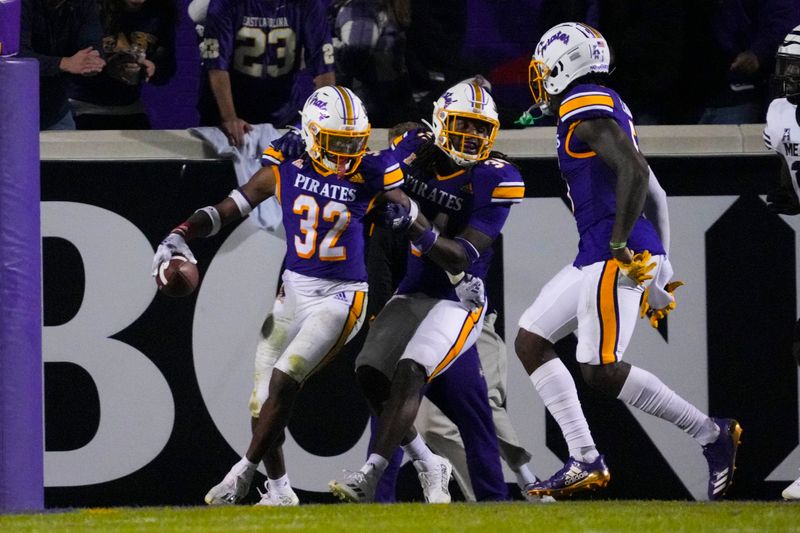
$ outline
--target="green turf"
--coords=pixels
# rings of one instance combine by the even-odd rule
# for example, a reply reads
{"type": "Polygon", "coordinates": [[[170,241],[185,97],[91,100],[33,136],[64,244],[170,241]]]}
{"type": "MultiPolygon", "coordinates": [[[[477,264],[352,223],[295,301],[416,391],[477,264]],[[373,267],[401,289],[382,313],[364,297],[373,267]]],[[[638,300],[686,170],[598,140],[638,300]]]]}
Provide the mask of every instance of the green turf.
{"type": "Polygon", "coordinates": [[[774,502],[729,502],[705,503],[650,501],[593,501],[534,505],[523,503],[429,505],[419,504],[372,505],[308,505],[295,508],[258,508],[242,506],[219,508],[197,507],[169,508],[106,508],[19,515],[0,515],[0,531],[26,532],[89,531],[118,532],[197,532],[304,531],[345,532],[368,531],[411,532],[478,531],[488,533],[503,531],[521,532],[610,532],[665,533],[706,531],[779,532],[800,531],[800,506],[794,503],[774,502]]]}

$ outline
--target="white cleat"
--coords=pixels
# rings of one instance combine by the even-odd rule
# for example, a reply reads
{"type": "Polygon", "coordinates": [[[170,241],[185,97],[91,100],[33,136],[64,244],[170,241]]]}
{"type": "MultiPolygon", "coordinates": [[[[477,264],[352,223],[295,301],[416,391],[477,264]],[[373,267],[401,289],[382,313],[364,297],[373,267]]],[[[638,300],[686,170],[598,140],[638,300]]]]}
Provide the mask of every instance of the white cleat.
{"type": "Polygon", "coordinates": [[[257,489],[261,497],[260,501],[255,504],[255,506],[298,506],[300,502],[298,497],[291,487],[287,487],[281,490],[280,492],[271,488],[268,479],[264,485],[265,490],[263,493],[257,489]]]}
{"type": "Polygon", "coordinates": [[[235,464],[224,478],[223,481],[209,490],[204,499],[205,503],[209,505],[232,505],[237,503],[247,495],[254,475],[255,469],[251,469],[240,463],[235,464]]]}
{"type": "Polygon", "coordinates": [[[369,503],[373,501],[380,475],[373,466],[366,473],[359,471],[354,472],[345,470],[345,475],[343,481],[334,480],[329,483],[329,491],[343,501],[357,503],[369,503]]]}
{"type": "Polygon", "coordinates": [[[418,460],[413,462],[414,467],[417,469],[424,496],[427,503],[436,503],[447,504],[451,502],[451,496],[449,492],[449,482],[452,476],[452,465],[446,458],[436,455],[431,459],[426,461],[418,460]]]}
{"type": "Polygon", "coordinates": [[[800,477],[790,485],[782,491],[782,497],[786,500],[800,500],[800,477]]]}

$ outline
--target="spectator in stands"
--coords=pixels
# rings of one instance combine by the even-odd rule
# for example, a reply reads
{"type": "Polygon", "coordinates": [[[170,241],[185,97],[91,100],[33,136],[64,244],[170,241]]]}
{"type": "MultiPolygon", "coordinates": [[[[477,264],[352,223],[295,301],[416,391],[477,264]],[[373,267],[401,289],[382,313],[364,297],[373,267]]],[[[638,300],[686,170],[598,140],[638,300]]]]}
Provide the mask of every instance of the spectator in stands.
{"type": "Polygon", "coordinates": [[[77,79],[71,100],[77,129],[86,130],[130,129],[150,129],[150,123],[140,98],[142,83],[165,84],[174,74],[176,69],[175,56],[175,36],[176,14],[172,0],[101,0],[101,20],[103,28],[102,52],[108,64],[100,75],[90,78],[77,79]]]}
{"type": "Polygon", "coordinates": [[[709,37],[710,42],[698,48],[698,54],[692,59],[698,70],[691,75],[694,79],[693,88],[706,89],[704,111],[698,122],[702,124],[729,124],[758,123],[763,122],[766,110],[768,78],[773,69],[775,54],[784,37],[800,20],[800,4],[795,0],[727,0],[708,3],[708,8],[701,7],[698,14],[708,19],[708,30],[700,34],[709,37]]]}
{"type": "Polygon", "coordinates": [[[21,16],[20,57],[31,57],[39,60],[40,78],[40,130],[67,130],[76,128],[69,106],[67,92],[69,75],[93,76],[101,72],[106,63],[100,54],[101,27],[95,0],[23,0],[21,16]]]}
{"type": "Polygon", "coordinates": [[[405,29],[410,22],[410,0],[335,0],[331,6],[330,15],[333,22],[334,45],[336,62],[336,77],[339,82],[354,89],[366,104],[373,127],[388,127],[397,123],[418,118],[405,61],[405,29]]]}
{"type": "MultiPolygon", "coordinates": [[[[329,26],[322,0],[299,0],[288,2],[266,2],[259,0],[211,0],[205,17],[201,55],[207,76],[202,84],[199,103],[200,123],[205,126],[219,126],[227,134],[232,145],[241,146],[252,123],[271,123],[278,128],[298,121],[298,111],[308,95],[292,91],[303,60],[314,76],[314,86],[318,88],[335,83],[334,55],[329,26]]],[[[202,15],[202,6],[192,5],[192,13],[196,19],[202,15]]]]}

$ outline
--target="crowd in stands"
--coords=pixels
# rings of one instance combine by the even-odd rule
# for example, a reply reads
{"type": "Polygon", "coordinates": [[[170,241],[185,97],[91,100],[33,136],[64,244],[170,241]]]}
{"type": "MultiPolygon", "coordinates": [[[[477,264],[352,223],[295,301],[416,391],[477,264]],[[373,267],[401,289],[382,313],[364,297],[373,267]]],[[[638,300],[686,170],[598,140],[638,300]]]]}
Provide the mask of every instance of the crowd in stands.
{"type": "MultiPolygon", "coordinates": [[[[190,80],[175,79],[171,85],[193,82],[198,114],[197,125],[220,126],[233,144],[239,144],[252,124],[268,122],[280,128],[294,124],[305,99],[315,88],[335,82],[352,88],[365,102],[374,127],[386,127],[429,115],[433,100],[443,89],[468,76],[480,74],[492,84],[503,128],[519,127],[513,123],[530,102],[527,86],[527,65],[536,36],[556,22],[582,20],[605,34],[612,52],[615,83],[640,124],[730,124],[763,122],[770,97],[769,84],[777,48],[785,34],[800,21],[800,4],[794,0],[657,1],[593,0],[437,0],[193,0],[190,4],[168,0],[23,0],[20,55],[39,58],[41,77],[41,129],[147,129],[152,127],[141,95],[144,84],[165,84],[176,74],[176,63],[186,63],[185,50],[176,47],[176,35],[196,25],[198,49],[190,60],[197,62],[198,77],[190,80]]],[[[167,109],[185,104],[183,94],[167,95],[154,104],[167,109]]],[[[551,117],[536,124],[553,125],[551,117]]],[[[161,120],[160,126],[180,127],[161,120]]]]}

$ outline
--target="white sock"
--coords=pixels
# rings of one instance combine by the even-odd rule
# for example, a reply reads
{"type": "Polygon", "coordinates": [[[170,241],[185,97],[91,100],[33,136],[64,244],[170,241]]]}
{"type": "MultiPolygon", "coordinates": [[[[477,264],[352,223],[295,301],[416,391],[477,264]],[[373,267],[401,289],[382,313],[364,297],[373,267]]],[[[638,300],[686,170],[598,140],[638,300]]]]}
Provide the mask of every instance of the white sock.
{"type": "Polygon", "coordinates": [[[245,471],[249,471],[250,475],[254,473],[257,467],[257,463],[254,463],[248,460],[246,456],[243,456],[241,460],[233,466],[238,470],[245,471]]]}
{"type": "Polygon", "coordinates": [[[408,444],[402,445],[404,452],[414,461],[419,460],[426,461],[432,458],[434,454],[428,447],[424,440],[418,432],[416,437],[411,441],[408,444]]]}
{"type": "Polygon", "coordinates": [[[559,425],[568,446],[570,455],[579,461],[592,462],[599,456],[579,401],[575,384],[569,372],[560,359],[556,358],[544,364],[535,370],[529,377],[548,410],[559,425]]]}
{"type": "Polygon", "coordinates": [[[371,453],[368,458],[366,464],[359,470],[366,474],[373,468],[381,474],[385,471],[389,463],[388,459],[385,458],[375,453],[371,453]]]}
{"type": "Polygon", "coordinates": [[[291,486],[288,474],[284,474],[284,475],[277,479],[268,478],[269,487],[277,492],[287,492],[291,491],[291,486]]]}
{"type": "Polygon", "coordinates": [[[711,419],[677,394],[664,384],[658,377],[647,371],[637,367],[632,366],[629,374],[617,398],[647,413],[671,422],[696,439],[702,446],[716,440],[720,430],[711,419]]]}
{"type": "Polygon", "coordinates": [[[522,464],[518,469],[513,471],[517,479],[517,483],[520,488],[524,489],[528,485],[535,482],[536,478],[530,470],[527,464],[522,464]]]}

